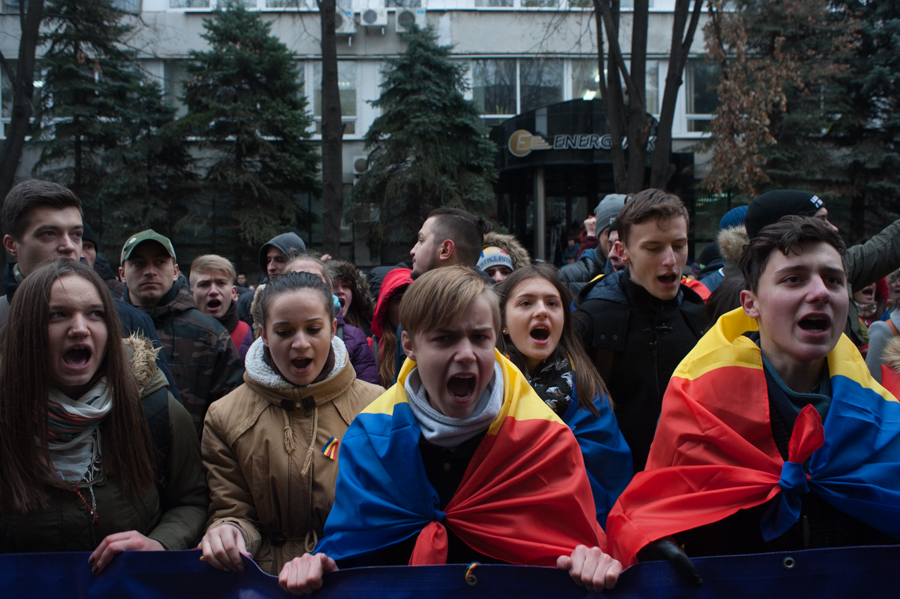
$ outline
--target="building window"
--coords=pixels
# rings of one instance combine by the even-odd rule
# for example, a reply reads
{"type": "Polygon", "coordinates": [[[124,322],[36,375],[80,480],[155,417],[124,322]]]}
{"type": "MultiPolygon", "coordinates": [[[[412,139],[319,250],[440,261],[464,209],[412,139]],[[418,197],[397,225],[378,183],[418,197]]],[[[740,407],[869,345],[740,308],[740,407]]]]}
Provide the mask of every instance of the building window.
{"type": "Polygon", "coordinates": [[[3,13],[12,13],[19,14],[21,5],[19,0],[0,0],[0,7],[3,13]]]}
{"type": "Polygon", "coordinates": [[[472,89],[473,99],[480,113],[485,116],[486,124],[492,125],[498,123],[508,117],[517,114],[517,96],[516,59],[510,60],[479,60],[473,61],[472,70],[473,84],[472,89]]]}
{"type": "Polygon", "coordinates": [[[522,8],[547,8],[558,7],[561,1],[557,0],[520,0],[522,8]]]}
{"type": "MultiPolygon", "coordinates": [[[[0,138],[6,139],[6,130],[9,125],[11,117],[13,104],[13,97],[12,84],[6,70],[0,68],[0,138]]],[[[14,72],[17,67],[17,60],[10,60],[8,63],[9,69],[14,72]]],[[[39,94],[35,93],[36,98],[39,94]]]]}
{"type": "Polygon", "coordinates": [[[422,0],[386,0],[385,5],[388,8],[417,8],[422,6],[422,0]]]}
{"type": "Polygon", "coordinates": [[[646,63],[645,83],[646,103],[646,111],[651,114],[655,115],[659,114],[659,61],[648,60],[646,63]]]}
{"type": "MultiPolygon", "coordinates": [[[[347,61],[338,61],[338,81],[344,136],[354,136],[356,132],[357,102],[357,66],[355,62],[347,61]]],[[[322,101],[322,62],[315,62],[313,72],[313,86],[314,92],[312,101],[315,121],[315,134],[321,135],[322,101]]]]}
{"type": "Polygon", "coordinates": [[[475,6],[478,7],[496,8],[509,7],[513,7],[513,0],[475,0],[475,6]]]}
{"type": "MultiPolygon", "coordinates": [[[[305,10],[310,8],[310,4],[305,0],[265,0],[264,4],[266,8],[284,8],[305,10]]],[[[257,0],[245,0],[245,4],[251,2],[254,7],[257,0]]]]}
{"type": "Polygon", "coordinates": [[[576,59],[571,61],[572,91],[572,99],[592,100],[600,97],[599,84],[599,68],[597,59],[589,60],[582,60],[576,59]]]}
{"type": "Polygon", "coordinates": [[[688,60],[685,71],[685,95],[686,103],[685,110],[689,132],[707,132],[710,128],[710,122],[715,115],[719,103],[716,88],[719,68],[716,64],[702,60],[688,60]]]}
{"type": "Polygon", "coordinates": [[[175,115],[176,119],[185,116],[188,112],[188,108],[181,99],[185,92],[184,85],[188,78],[188,72],[184,65],[181,61],[169,61],[164,64],[164,98],[166,105],[176,110],[175,115]]]}
{"type": "Polygon", "coordinates": [[[135,14],[139,14],[141,10],[141,0],[113,0],[113,6],[126,13],[135,14]]]}
{"type": "Polygon", "coordinates": [[[210,0],[169,0],[169,8],[210,8],[210,0]]]}
{"type": "Polygon", "coordinates": [[[563,62],[558,59],[519,59],[520,95],[521,100],[519,113],[561,102],[563,98],[563,62]]]}

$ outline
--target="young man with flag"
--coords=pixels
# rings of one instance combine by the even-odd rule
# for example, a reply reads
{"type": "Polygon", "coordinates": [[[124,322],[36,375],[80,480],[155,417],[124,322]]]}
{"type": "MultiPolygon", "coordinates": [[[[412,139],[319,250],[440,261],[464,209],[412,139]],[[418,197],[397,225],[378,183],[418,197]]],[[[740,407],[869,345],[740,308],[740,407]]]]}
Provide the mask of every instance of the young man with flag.
{"type": "Polygon", "coordinates": [[[900,535],[900,402],[872,378],[854,344],[842,333],[848,310],[843,242],[835,231],[821,220],[791,216],[764,228],[745,249],[739,263],[747,285],[741,296],[742,307],[724,315],[677,368],[665,395],[661,417],[645,471],[634,478],[607,519],[611,553],[626,566],[640,560],[666,557],[697,585],[700,577],[686,556],[753,553],[829,547],[896,543],[900,535]]]}
{"type": "Polygon", "coordinates": [[[356,418],[342,440],[334,506],[325,525],[325,537],[313,553],[291,561],[278,579],[286,591],[308,593],[322,586],[322,574],[344,566],[464,563],[474,562],[546,565],[568,570],[575,581],[593,591],[614,586],[621,565],[603,552],[607,540],[596,519],[593,498],[578,444],[570,429],[537,396],[522,374],[495,349],[500,319],[497,295],[473,268],[453,266],[425,273],[406,290],[399,313],[407,357],[397,383],[356,418]]]}

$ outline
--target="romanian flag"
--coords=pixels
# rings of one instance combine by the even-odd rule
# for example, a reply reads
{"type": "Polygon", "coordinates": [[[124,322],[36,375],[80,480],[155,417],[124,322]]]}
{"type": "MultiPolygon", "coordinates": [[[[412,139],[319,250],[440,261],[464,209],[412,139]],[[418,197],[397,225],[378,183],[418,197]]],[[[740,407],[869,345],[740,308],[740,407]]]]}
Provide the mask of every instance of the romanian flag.
{"type": "Polygon", "coordinates": [[[325,445],[322,452],[325,456],[332,460],[336,459],[338,447],[340,443],[335,437],[331,437],[331,438],[325,445]]]}
{"type": "Polygon", "coordinates": [[[800,494],[811,491],[818,494],[836,508],[896,538],[900,538],[900,402],[872,378],[857,348],[843,335],[827,358],[833,397],[824,425],[814,407],[806,406],[797,418],[789,446],[789,460],[784,462],[772,438],[767,389],[759,347],[743,334],[758,327],[740,308],[723,316],[675,370],[664,398],[661,417],[645,471],[636,475],[606,520],[611,554],[627,566],[636,562],[636,552],[654,540],[722,520],[740,510],[759,505],[781,495],[761,520],[763,538],[774,539],[788,530],[799,518],[800,494]],[[808,475],[801,465],[811,456],[808,475]]]}
{"type": "Polygon", "coordinates": [[[418,535],[410,565],[444,564],[447,556],[446,526],[472,548],[491,557],[514,564],[554,566],[559,555],[569,555],[578,544],[606,547],[606,537],[596,520],[594,500],[579,447],[570,429],[539,399],[521,372],[497,351],[496,357],[503,369],[504,398],[500,412],[477,449],[454,496],[443,513],[435,509],[439,497],[427,478],[418,447],[421,431],[407,403],[404,382],[416,364],[408,359],[399,373],[398,382],[356,417],[343,438],[334,505],[325,525],[325,536],[316,549],[337,560],[369,553],[418,535]]]}

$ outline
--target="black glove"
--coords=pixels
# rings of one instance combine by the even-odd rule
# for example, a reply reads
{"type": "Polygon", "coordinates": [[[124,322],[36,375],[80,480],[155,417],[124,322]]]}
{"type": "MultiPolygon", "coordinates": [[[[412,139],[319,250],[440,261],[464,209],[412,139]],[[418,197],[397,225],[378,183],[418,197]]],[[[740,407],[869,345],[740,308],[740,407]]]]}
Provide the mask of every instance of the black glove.
{"type": "Polygon", "coordinates": [[[700,588],[703,582],[699,573],[690,559],[670,536],[653,542],[649,544],[639,551],[637,556],[640,562],[665,560],[671,564],[687,583],[696,588],[700,588]]]}

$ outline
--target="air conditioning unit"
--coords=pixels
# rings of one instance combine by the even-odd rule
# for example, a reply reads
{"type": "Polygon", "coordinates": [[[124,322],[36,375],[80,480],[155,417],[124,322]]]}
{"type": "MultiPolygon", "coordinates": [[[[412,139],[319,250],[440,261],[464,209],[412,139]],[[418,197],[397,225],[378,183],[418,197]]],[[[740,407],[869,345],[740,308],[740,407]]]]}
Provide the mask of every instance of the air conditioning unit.
{"type": "Polygon", "coordinates": [[[352,159],[352,169],[354,175],[362,175],[368,168],[368,156],[354,156],[352,159]]]}
{"type": "Polygon", "coordinates": [[[397,33],[402,33],[408,31],[410,24],[415,23],[418,27],[423,29],[427,26],[426,13],[425,8],[397,8],[396,12],[395,29],[397,33]]]}
{"type": "Polygon", "coordinates": [[[366,27],[386,27],[388,23],[387,11],[383,8],[366,8],[360,12],[360,25],[366,27]]]}
{"type": "Polygon", "coordinates": [[[339,35],[351,35],[356,33],[357,29],[356,23],[353,16],[353,12],[349,10],[345,10],[337,9],[335,16],[335,32],[339,35]]]}

